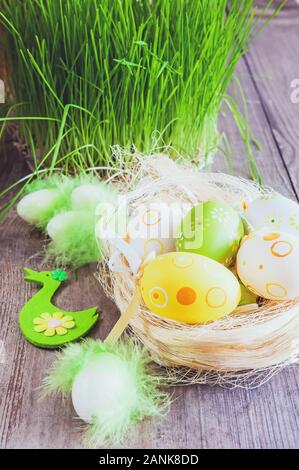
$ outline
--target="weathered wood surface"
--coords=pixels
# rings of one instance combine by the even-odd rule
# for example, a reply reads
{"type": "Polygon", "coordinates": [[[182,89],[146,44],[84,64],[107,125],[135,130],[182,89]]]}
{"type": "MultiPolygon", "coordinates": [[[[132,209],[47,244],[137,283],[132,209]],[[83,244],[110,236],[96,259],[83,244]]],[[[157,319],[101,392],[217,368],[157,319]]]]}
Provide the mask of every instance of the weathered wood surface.
{"type": "MultiPolygon", "coordinates": [[[[4,345],[4,356],[0,365],[0,448],[81,448],[80,432],[70,402],[63,403],[59,398],[48,398],[44,401],[37,400],[42,377],[53,361],[54,353],[37,349],[25,342],[18,329],[18,311],[35,290],[36,286],[23,282],[22,269],[26,264],[39,269],[42,258],[42,240],[39,234],[18,220],[13,210],[0,227],[0,340],[4,345]]],[[[176,388],[174,392],[175,400],[168,415],[162,420],[150,420],[139,424],[122,445],[126,448],[299,448],[298,409],[298,370],[294,367],[284,370],[258,389],[252,390],[237,389],[228,390],[217,387],[195,386],[176,388]]],[[[265,181],[281,192],[295,199],[299,196],[299,104],[293,104],[290,99],[292,79],[299,78],[298,58],[299,36],[299,10],[292,7],[269,25],[266,31],[260,36],[238,68],[238,73],[246,93],[251,126],[262,145],[258,160],[265,181]]],[[[103,311],[102,319],[91,335],[96,338],[104,338],[119,315],[112,303],[106,300],[93,276],[94,267],[88,267],[80,270],[77,282],[73,281],[56,298],[57,304],[66,310],[77,310],[98,304],[103,311]]],[[[23,159],[8,144],[1,154],[0,165],[0,188],[28,172],[23,159]]],[[[220,123],[229,136],[234,150],[234,173],[246,176],[248,172],[245,154],[236,128],[228,114],[220,123]]],[[[220,156],[215,168],[223,168],[223,162],[220,156]]]]}

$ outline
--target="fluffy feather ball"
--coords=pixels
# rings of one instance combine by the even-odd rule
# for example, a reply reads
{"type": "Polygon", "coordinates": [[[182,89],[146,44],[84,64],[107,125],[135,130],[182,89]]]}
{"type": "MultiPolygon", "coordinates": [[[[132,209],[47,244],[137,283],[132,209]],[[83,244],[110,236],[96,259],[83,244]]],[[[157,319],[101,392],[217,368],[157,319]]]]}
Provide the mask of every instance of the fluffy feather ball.
{"type": "Polygon", "coordinates": [[[87,423],[86,439],[89,445],[96,446],[103,444],[108,440],[114,444],[120,441],[133,424],[146,417],[159,416],[167,410],[170,400],[168,394],[159,390],[160,380],[157,376],[149,375],[148,368],[150,359],[148,353],[132,339],[124,343],[120,343],[112,347],[106,345],[99,341],[87,340],[79,344],[71,344],[60,354],[50,373],[44,380],[46,393],[56,391],[63,393],[70,392],[74,408],[79,417],[87,423]]]}

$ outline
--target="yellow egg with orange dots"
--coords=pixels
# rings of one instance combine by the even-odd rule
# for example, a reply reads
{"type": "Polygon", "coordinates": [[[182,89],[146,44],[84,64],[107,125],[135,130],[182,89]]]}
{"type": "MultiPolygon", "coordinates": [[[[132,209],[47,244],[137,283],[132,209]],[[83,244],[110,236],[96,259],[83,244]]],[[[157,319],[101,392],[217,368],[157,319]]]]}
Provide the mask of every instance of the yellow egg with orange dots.
{"type": "Polygon", "coordinates": [[[140,282],[141,291],[144,302],[149,309],[157,315],[177,321],[192,324],[204,323],[216,320],[229,314],[237,307],[240,299],[240,287],[236,278],[226,267],[211,259],[201,255],[182,252],[171,252],[157,257],[145,266],[140,282]]]}

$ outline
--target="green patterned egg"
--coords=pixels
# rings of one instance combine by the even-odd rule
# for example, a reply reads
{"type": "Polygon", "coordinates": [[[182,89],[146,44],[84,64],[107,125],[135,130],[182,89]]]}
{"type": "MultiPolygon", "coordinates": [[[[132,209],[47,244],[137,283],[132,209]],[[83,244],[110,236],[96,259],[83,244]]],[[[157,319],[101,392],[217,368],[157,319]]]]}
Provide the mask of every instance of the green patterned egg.
{"type": "Polygon", "coordinates": [[[238,306],[243,306],[257,303],[258,299],[258,296],[244,286],[244,285],[239,278],[237,274],[235,266],[229,268],[231,272],[235,275],[239,283],[240,287],[241,295],[240,300],[238,306]]]}
{"type": "Polygon", "coordinates": [[[208,201],[199,204],[191,209],[182,221],[177,238],[176,247],[177,251],[192,252],[211,258],[227,266],[231,265],[237,252],[241,240],[244,235],[244,229],[242,220],[238,213],[230,206],[225,203],[213,201],[208,201]]]}

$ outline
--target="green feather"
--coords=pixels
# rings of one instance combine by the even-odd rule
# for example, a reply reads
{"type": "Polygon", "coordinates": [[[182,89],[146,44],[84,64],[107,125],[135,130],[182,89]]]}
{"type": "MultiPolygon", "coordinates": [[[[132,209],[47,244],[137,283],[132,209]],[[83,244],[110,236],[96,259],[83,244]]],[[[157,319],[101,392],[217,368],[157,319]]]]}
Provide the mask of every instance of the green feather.
{"type": "Polygon", "coordinates": [[[95,224],[96,222],[94,213],[82,212],[79,218],[73,218],[63,227],[63,233],[54,240],[51,241],[47,247],[47,257],[58,266],[64,266],[71,265],[73,269],[75,269],[85,264],[100,261],[102,258],[102,254],[95,237],[95,224]]]}
{"type": "Polygon", "coordinates": [[[168,394],[160,390],[161,380],[159,376],[149,374],[149,367],[150,357],[147,351],[133,339],[129,339],[126,343],[122,342],[112,347],[106,345],[102,342],[88,339],[78,344],[70,344],[60,353],[49,374],[44,380],[45,395],[56,391],[64,394],[71,391],[76,376],[86,367],[97,360],[103,354],[108,358],[112,354],[122,359],[129,370],[131,375],[132,388],[122,390],[124,400],[122,406],[117,406],[106,409],[101,409],[101,413],[95,413],[91,423],[87,427],[84,440],[91,446],[98,446],[108,441],[115,443],[120,442],[131,426],[146,417],[161,416],[167,411],[170,404],[170,398],[168,394]]]}

